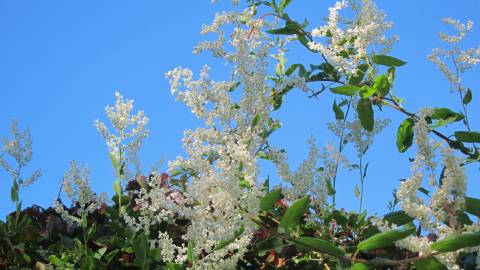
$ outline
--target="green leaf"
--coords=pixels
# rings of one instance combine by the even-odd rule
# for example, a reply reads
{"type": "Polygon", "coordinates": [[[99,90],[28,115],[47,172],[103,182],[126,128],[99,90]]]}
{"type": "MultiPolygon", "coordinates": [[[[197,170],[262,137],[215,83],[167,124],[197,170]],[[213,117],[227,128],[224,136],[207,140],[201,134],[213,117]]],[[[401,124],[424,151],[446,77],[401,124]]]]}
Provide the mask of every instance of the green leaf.
{"type": "MultiPolygon", "coordinates": [[[[429,192],[430,193],[427,189],[423,187],[419,187],[417,190],[428,196],[429,196],[429,192]]],[[[445,168],[443,168],[442,173],[444,173],[445,168]]],[[[439,178],[442,179],[442,176],[439,178]]],[[[442,185],[442,183],[439,184],[442,185]]]]}
{"type": "Polygon", "coordinates": [[[18,181],[14,180],[13,181],[11,189],[11,198],[12,202],[16,202],[19,201],[19,197],[18,192],[19,187],[17,182],[18,181]]]}
{"type": "Polygon", "coordinates": [[[107,247],[102,247],[104,248],[100,248],[94,255],[94,258],[99,259],[101,259],[104,255],[107,250],[107,247]]]}
{"type": "MultiPolygon", "coordinates": [[[[83,229],[84,227],[84,231],[88,226],[88,222],[87,215],[86,213],[83,213],[81,217],[81,225],[83,229]]],[[[85,231],[84,232],[85,234],[85,231]]]]}
{"type": "Polygon", "coordinates": [[[279,230],[281,233],[289,230],[298,226],[301,218],[304,214],[307,211],[310,199],[308,196],[304,196],[304,197],[293,202],[291,206],[287,208],[287,209],[279,224],[279,230]]]}
{"type": "Polygon", "coordinates": [[[356,198],[360,198],[361,193],[359,188],[358,185],[355,185],[354,189],[353,192],[354,190],[354,195],[356,198]]]}
{"type": "Polygon", "coordinates": [[[167,263],[167,269],[170,270],[181,270],[185,269],[183,265],[179,264],[176,264],[172,262],[168,262],[170,263],[167,263]]]}
{"type": "Polygon", "coordinates": [[[480,231],[475,233],[467,233],[451,237],[447,239],[441,240],[434,243],[430,246],[431,249],[436,251],[443,252],[449,252],[458,250],[463,248],[477,246],[480,244],[480,231]]]}
{"type": "Polygon", "coordinates": [[[459,121],[463,119],[464,117],[462,114],[454,112],[451,110],[447,108],[434,108],[431,116],[431,119],[439,120],[438,121],[434,126],[433,128],[444,126],[450,123],[459,121]]]}
{"type": "Polygon", "coordinates": [[[242,82],[233,82],[228,91],[231,92],[235,91],[241,83],[242,82]]]}
{"type": "Polygon", "coordinates": [[[352,85],[344,85],[336,87],[330,89],[333,93],[342,95],[351,96],[355,94],[360,88],[358,86],[352,85]]]}
{"type": "Polygon", "coordinates": [[[297,245],[301,247],[306,248],[309,250],[320,252],[335,256],[342,256],[346,253],[345,252],[332,243],[328,241],[321,239],[313,237],[298,237],[300,238],[294,240],[293,242],[297,245]]]}
{"type": "Polygon", "coordinates": [[[391,245],[396,241],[403,239],[416,232],[416,228],[411,222],[401,228],[380,233],[374,235],[358,244],[357,249],[360,251],[368,251],[380,248],[391,245]]]}
{"type": "Polygon", "coordinates": [[[252,127],[255,127],[258,123],[260,119],[260,115],[258,114],[256,114],[253,119],[252,122],[252,127]]]}
{"type": "Polygon", "coordinates": [[[328,180],[327,182],[326,180],[327,195],[331,196],[337,193],[336,192],[336,191],[333,186],[330,180],[328,180]]]}
{"type": "Polygon", "coordinates": [[[285,57],[281,54],[276,57],[275,57],[278,61],[278,62],[276,66],[275,73],[277,76],[283,76],[285,73],[285,61],[286,61],[285,57]]]}
{"type": "Polygon", "coordinates": [[[290,4],[292,0],[282,0],[279,6],[279,10],[281,14],[285,8],[290,4]]]}
{"type": "Polygon", "coordinates": [[[465,212],[462,212],[458,214],[458,219],[462,224],[467,225],[472,225],[473,223],[473,222],[470,218],[465,212]]]}
{"type": "Polygon", "coordinates": [[[283,27],[285,28],[271,29],[266,31],[267,33],[277,35],[294,35],[298,33],[298,30],[294,29],[289,29],[291,28],[283,27]]]}
{"type": "Polygon", "coordinates": [[[149,252],[149,257],[154,261],[162,261],[163,257],[161,248],[151,248],[149,252]]]}
{"type": "Polygon", "coordinates": [[[120,251],[117,249],[115,249],[104,256],[104,261],[107,263],[105,264],[109,264],[115,257],[120,251]]]}
{"type": "Polygon", "coordinates": [[[125,173],[124,174],[125,170],[126,162],[122,161],[119,171],[118,170],[119,175],[123,176],[125,173]]]}
{"type": "Polygon", "coordinates": [[[391,86],[388,78],[383,74],[378,76],[377,76],[374,82],[373,88],[374,88],[376,92],[379,96],[383,97],[387,95],[389,91],[391,86]]]}
{"type": "Polygon", "coordinates": [[[300,43],[307,49],[313,52],[316,52],[311,49],[310,50],[309,43],[309,42],[307,38],[302,34],[297,34],[297,38],[300,43]]]}
{"type": "MultiPolygon", "coordinates": [[[[130,203],[131,201],[131,200],[130,196],[125,195],[121,195],[120,200],[120,204],[122,205],[126,205],[130,203]]],[[[119,200],[119,196],[116,194],[112,196],[111,200],[117,204],[118,204],[119,200]]]]}
{"type": "Polygon", "coordinates": [[[374,94],[375,94],[376,90],[374,87],[364,86],[360,88],[360,96],[362,99],[366,99],[370,97],[374,94]]]}
{"type": "Polygon", "coordinates": [[[263,151],[258,151],[256,156],[259,158],[267,160],[270,160],[269,156],[263,151]]]}
{"type": "Polygon", "coordinates": [[[116,155],[110,154],[109,155],[110,159],[112,164],[117,171],[119,167],[119,162],[115,156],[116,155]]]}
{"type": "Polygon", "coordinates": [[[135,255],[134,264],[142,269],[149,269],[150,263],[151,265],[151,260],[148,256],[150,247],[147,235],[143,233],[136,237],[133,246],[134,244],[134,249],[135,255]]]}
{"type": "Polygon", "coordinates": [[[392,85],[395,78],[395,67],[389,67],[386,73],[386,76],[388,79],[389,84],[392,85]]]}
{"type": "Polygon", "coordinates": [[[406,64],[407,63],[401,60],[390,56],[382,55],[375,55],[372,57],[372,61],[377,64],[387,66],[402,66],[406,64]]]}
{"type": "Polygon", "coordinates": [[[466,203],[465,208],[466,212],[475,216],[480,217],[480,199],[469,197],[465,197],[466,203]]]}
{"type": "Polygon", "coordinates": [[[215,247],[215,251],[219,250],[227,246],[233,242],[243,233],[245,229],[243,225],[243,223],[240,228],[235,231],[233,237],[229,239],[220,241],[215,247]]]}
{"type": "Polygon", "coordinates": [[[280,198],[281,196],[281,189],[276,189],[276,190],[269,192],[260,200],[260,209],[261,211],[265,211],[271,209],[280,198]]]}
{"type": "Polygon", "coordinates": [[[187,253],[187,257],[188,261],[192,263],[195,262],[195,258],[196,260],[193,250],[194,246],[192,241],[189,241],[188,244],[187,253]]]}
{"type": "Polygon", "coordinates": [[[173,177],[177,176],[183,173],[183,170],[177,169],[175,170],[174,170],[170,172],[170,176],[173,177]]]}
{"type": "Polygon", "coordinates": [[[358,66],[358,67],[356,74],[349,78],[348,84],[351,85],[359,85],[363,79],[368,69],[368,65],[366,64],[362,64],[358,66]]]}
{"type": "Polygon", "coordinates": [[[383,219],[389,222],[398,225],[396,226],[401,226],[406,224],[412,222],[414,219],[408,215],[402,210],[398,210],[400,211],[395,211],[387,214],[383,216],[383,219]]]}
{"type": "Polygon", "coordinates": [[[344,118],[344,113],[339,105],[338,106],[335,99],[333,105],[333,110],[335,114],[335,118],[338,120],[343,120],[344,118]]]}
{"type": "Polygon", "coordinates": [[[278,253],[282,251],[284,244],[282,240],[278,238],[275,238],[271,237],[264,240],[256,242],[255,247],[256,252],[257,250],[258,255],[262,257],[266,255],[266,253],[272,250],[273,250],[278,253]]]}
{"type": "Polygon", "coordinates": [[[247,189],[251,188],[251,186],[250,182],[245,179],[243,175],[239,183],[239,186],[242,188],[247,188],[247,189]]]}
{"type": "Polygon", "coordinates": [[[459,121],[463,119],[464,117],[462,114],[454,112],[451,110],[447,108],[434,108],[432,113],[431,116],[432,119],[441,119],[446,120],[451,119],[457,121],[459,121]]]}
{"type": "Polygon", "coordinates": [[[31,262],[31,258],[27,253],[21,252],[22,258],[22,260],[28,264],[32,263],[31,262]]]}
{"type": "Polygon", "coordinates": [[[301,64],[293,64],[286,70],[285,75],[289,76],[298,69],[298,74],[300,77],[304,77],[306,73],[306,71],[305,67],[301,64]]]}
{"type": "Polygon", "coordinates": [[[415,260],[414,265],[416,270],[447,270],[447,267],[445,266],[436,259],[432,257],[422,260],[416,261],[415,260]]]}
{"type": "Polygon", "coordinates": [[[480,142],[480,132],[472,132],[462,131],[458,131],[454,133],[456,139],[462,142],[471,143],[480,142]]]}
{"type": "Polygon", "coordinates": [[[369,267],[362,263],[355,263],[355,264],[351,266],[350,270],[368,270],[369,268],[369,267]]]}
{"type": "Polygon", "coordinates": [[[369,99],[362,99],[358,101],[357,108],[357,112],[359,116],[361,124],[365,129],[366,130],[371,132],[373,131],[374,123],[374,113],[371,102],[369,99]]]}
{"type": "Polygon", "coordinates": [[[122,185],[120,180],[115,180],[114,183],[114,192],[118,195],[123,194],[122,185]]]}
{"type": "Polygon", "coordinates": [[[404,152],[412,145],[413,141],[414,133],[413,129],[414,125],[414,120],[410,118],[406,118],[399,127],[397,131],[397,136],[396,143],[398,151],[402,153],[404,152]]]}
{"type": "Polygon", "coordinates": [[[349,220],[345,213],[340,211],[335,210],[335,211],[332,212],[332,216],[335,220],[338,225],[344,226],[348,225],[349,220]]]}
{"type": "Polygon", "coordinates": [[[278,93],[273,96],[271,101],[273,108],[274,111],[280,108],[283,102],[283,93],[278,93]]]}
{"type": "Polygon", "coordinates": [[[465,105],[470,103],[472,99],[472,94],[471,89],[467,89],[467,91],[463,98],[462,102],[464,103],[462,104],[466,104],[465,105]]]}
{"type": "Polygon", "coordinates": [[[70,238],[62,235],[60,233],[59,237],[60,239],[59,243],[60,243],[65,247],[63,248],[72,249],[74,248],[74,243],[73,239],[70,238]]]}

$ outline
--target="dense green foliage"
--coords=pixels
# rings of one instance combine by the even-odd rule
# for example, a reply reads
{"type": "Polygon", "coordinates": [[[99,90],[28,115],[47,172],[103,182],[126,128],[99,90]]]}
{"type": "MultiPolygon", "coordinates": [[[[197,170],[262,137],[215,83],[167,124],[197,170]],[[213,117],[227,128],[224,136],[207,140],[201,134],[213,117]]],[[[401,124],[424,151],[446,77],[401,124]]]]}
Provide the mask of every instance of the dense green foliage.
{"type": "MultiPolygon", "coordinates": [[[[236,264],[236,269],[407,269],[430,270],[448,268],[440,259],[449,260],[448,254],[455,254],[453,264],[465,269],[475,269],[475,261],[478,251],[468,249],[480,247],[480,232],[470,229],[477,223],[480,216],[480,200],[463,195],[462,184],[448,182],[453,178],[461,182],[456,171],[471,164],[478,164],[480,154],[475,144],[480,142],[480,133],[471,129],[467,115],[467,106],[474,98],[471,90],[458,86],[464,113],[448,108],[431,107],[427,113],[412,113],[405,108],[401,99],[392,92],[397,69],[407,67],[406,62],[388,55],[371,53],[365,56],[352,74],[344,71],[312,47],[313,37],[306,22],[301,23],[291,18],[285,11],[292,1],[256,1],[248,1],[250,7],[263,8],[280,21],[281,28],[265,30],[272,37],[292,37],[312,53],[323,56],[323,63],[308,66],[298,63],[287,66],[280,57],[273,75],[267,78],[277,86],[293,75],[307,83],[330,83],[310,95],[317,96],[328,89],[336,96],[332,108],[335,121],[345,124],[349,115],[357,114],[362,131],[373,136],[378,128],[377,115],[390,108],[406,117],[398,126],[396,145],[400,153],[406,152],[416,141],[420,149],[422,136],[418,131],[425,127],[425,135],[433,135],[448,147],[465,157],[461,164],[446,150],[444,165],[434,188],[440,189],[447,182],[452,185],[446,194],[433,193],[422,186],[422,181],[414,191],[434,200],[436,195],[454,199],[439,206],[432,202],[429,209],[433,213],[442,213],[446,216],[424,218],[413,209],[395,210],[400,200],[395,194],[391,205],[391,212],[381,217],[370,215],[362,209],[363,185],[369,165],[361,159],[369,147],[359,147],[360,162],[351,167],[359,171],[361,187],[357,192],[360,199],[359,211],[338,210],[335,204],[337,161],[333,177],[325,182],[326,195],[332,200],[329,204],[314,203],[308,190],[300,198],[290,199],[289,191],[278,187],[271,187],[268,180],[262,184],[257,216],[248,218],[254,229],[246,250],[236,264]],[[440,128],[464,124],[452,134],[443,134],[440,128]],[[427,246],[420,252],[410,251],[420,238],[427,246]],[[439,230],[434,233],[432,228],[448,231],[447,237],[439,230]],[[436,224],[428,223],[435,218],[436,224]]],[[[232,230],[230,238],[219,240],[208,251],[194,252],[196,243],[184,237],[194,221],[177,214],[162,219],[141,229],[132,226],[131,220],[141,220],[145,205],[140,204],[141,196],[159,190],[177,206],[193,207],[200,203],[196,201],[182,202],[189,186],[200,173],[190,170],[169,171],[159,177],[138,175],[133,179],[126,179],[128,148],[121,148],[109,153],[115,170],[114,195],[109,204],[83,186],[77,167],[72,168],[73,182],[81,187],[72,207],[67,207],[58,199],[56,208],[45,209],[35,206],[22,209],[19,192],[24,183],[20,170],[30,159],[31,153],[24,156],[24,149],[32,150],[29,136],[22,137],[15,126],[14,137],[24,139],[26,145],[7,144],[10,151],[20,165],[18,171],[12,171],[12,186],[11,199],[16,205],[16,210],[0,222],[0,269],[185,269],[198,267],[198,262],[217,251],[228,250],[221,259],[234,256],[237,250],[229,248],[249,231],[242,223],[232,230]],[[163,248],[152,244],[162,233],[167,234],[173,245],[186,249],[185,260],[177,265],[175,260],[166,261],[163,248]],[[156,185],[162,189],[153,190],[156,185]]],[[[260,133],[264,141],[281,126],[274,118],[262,119],[265,115],[256,114],[247,125],[254,131],[262,120],[267,128],[260,133]]],[[[294,85],[285,83],[282,88],[271,87],[268,97],[273,111],[279,109],[294,85]]],[[[241,191],[253,191],[252,184],[246,180],[244,173],[245,164],[241,163],[235,175],[241,191]]],[[[254,159],[275,160],[273,151],[265,146],[254,153],[254,159]]],[[[354,58],[355,49],[354,45],[346,51],[341,51],[335,56],[349,60],[354,58]]],[[[217,152],[201,153],[210,166],[219,159],[217,152]]],[[[347,144],[342,129],[339,151],[347,144]]],[[[252,33],[255,27],[244,22],[242,26],[252,33]]],[[[233,93],[241,84],[236,81],[228,91],[233,93]]],[[[216,211],[211,200],[206,208],[211,212],[216,211]]],[[[420,164],[426,160],[425,155],[412,162],[420,164]]],[[[164,206],[155,206],[152,215],[156,214],[164,206]]],[[[240,205],[235,210],[242,214],[247,213],[240,205]]],[[[142,204],[154,204],[149,196],[142,204]]],[[[315,172],[324,172],[326,168],[318,167],[315,172]]],[[[352,42],[356,40],[343,40],[341,45],[352,42]]],[[[137,151],[140,143],[131,143],[137,151]]],[[[242,107],[235,103],[233,111],[242,107]]],[[[328,30],[325,36],[333,37],[328,30]]],[[[225,268],[220,263],[216,269],[225,268]]]]}

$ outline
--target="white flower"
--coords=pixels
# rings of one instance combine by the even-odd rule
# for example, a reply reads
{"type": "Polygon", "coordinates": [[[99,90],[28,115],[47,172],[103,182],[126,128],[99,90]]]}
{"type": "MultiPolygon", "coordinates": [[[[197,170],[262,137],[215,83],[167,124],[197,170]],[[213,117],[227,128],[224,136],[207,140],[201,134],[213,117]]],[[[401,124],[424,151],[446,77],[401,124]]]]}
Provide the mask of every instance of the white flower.
{"type": "MultiPolygon", "coordinates": [[[[390,123],[390,119],[375,119],[374,126],[372,131],[367,131],[362,125],[359,118],[358,114],[354,114],[356,115],[355,121],[351,122],[346,122],[345,140],[353,142],[357,153],[358,157],[362,156],[371,144],[372,146],[374,137],[378,134],[390,123]]],[[[335,128],[334,125],[330,124],[329,127],[335,134],[340,128],[335,128]]],[[[340,121],[336,122],[342,125],[340,121]]]]}
{"type": "Polygon", "coordinates": [[[452,45],[452,48],[447,50],[446,49],[434,48],[431,53],[427,58],[436,65],[446,79],[450,82],[452,90],[463,91],[463,87],[461,85],[461,75],[467,70],[472,68],[480,62],[480,46],[477,48],[470,48],[462,51],[459,47],[459,43],[466,37],[467,33],[472,32],[473,22],[468,20],[466,24],[461,23],[460,21],[452,18],[444,18],[443,22],[454,27],[458,31],[457,35],[448,35],[442,32],[439,34],[441,40],[452,45]]]}
{"type": "Polygon", "coordinates": [[[31,184],[41,177],[42,174],[40,170],[37,170],[30,176],[24,179],[21,175],[21,170],[30,162],[32,155],[32,144],[31,133],[29,129],[25,129],[22,133],[18,128],[16,121],[12,121],[11,126],[12,139],[2,138],[2,144],[3,144],[0,155],[0,165],[6,172],[10,174],[13,180],[23,187],[25,187],[31,184]],[[3,152],[9,156],[15,161],[15,165],[11,165],[4,156],[3,152]]]}
{"type": "MultiPolygon", "coordinates": [[[[283,189],[284,194],[286,194],[287,198],[291,200],[296,200],[308,194],[315,184],[318,177],[317,171],[318,167],[319,151],[315,143],[314,138],[310,138],[308,142],[310,146],[310,149],[307,157],[299,166],[295,172],[290,172],[287,162],[285,152],[278,152],[275,156],[274,162],[276,165],[282,180],[290,184],[291,186],[283,189]]],[[[320,196],[322,201],[319,204],[323,204],[326,196],[320,196]]],[[[322,188],[320,192],[325,192],[326,188],[322,188]]]]}
{"type": "Polygon", "coordinates": [[[456,218],[457,213],[464,210],[466,191],[466,179],[465,168],[461,166],[462,160],[456,157],[452,149],[448,147],[441,148],[443,159],[443,165],[445,169],[443,175],[442,183],[432,196],[431,203],[434,214],[437,218],[439,220],[447,222],[453,226],[457,223],[456,218]]]}
{"type": "Polygon", "coordinates": [[[417,196],[417,191],[422,185],[425,171],[429,172],[429,185],[436,186],[435,173],[436,164],[434,161],[435,154],[428,133],[430,129],[430,126],[425,118],[431,114],[431,110],[422,110],[414,127],[414,131],[418,152],[412,166],[412,177],[401,183],[396,195],[403,210],[412,217],[417,218],[421,221],[423,227],[430,229],[432,228],[431,221],[433,214],[432,210],[429,206],[424,204],[423,200],[417,196]]]}
{"type": "MultiPolygon", "coordinates": [[[[436,143],[431,141],[428,136],[430,127],[425,118],[431,114],[431,110],[426,109],[421,112],[415,124],[414,129],[418,151],[412,166],[412,176],[401,184],[396,195],[403,210],[410,216],[419,220],[423,229],[426,234],[431,233],[437,236],[438,241],[459,233],[458,228],[457,214],[464,211],[466,191],[466,184],[467,180],[464,167],[460,165],[464,161],[454,155],[453,149],[446,147],[441,148],[441,153],[443,157],[442,164],[444,168],[441,184],[436,182],[435,175],[435,155],[436,143]],[[421,188],[425,188],[423,181],[427,171],[430,186],[433,191],[431,197],[428,202],[417,195],[417,191],[421,188]]],[[[430,250],[424,248],[425,237],[411,236],[395,243],[397,246],[406,248],[414,252],[419,252],[421,256],[430,250]]],[[[456,263],[459,251],[435,255],[436,258],[449,269],[460,269],[456,263]]],[[[428,248],[428,240],[425,246],[428,248]]]]}
{"type": "MultiPolygon", "coordinates": [[[[105,140],[109,150],[110,157],[120,166],[122,162],[137,162],[136,155],[142,143],[143,139],[147,137],[149,132],[146,126],[149,120],[145,115],[143,111],[138,111],[137,114],[132,114],[133,106],[133,100],[128,100],[124,101],[123,97],[119,92],[115,92],[115,106],[106,106],[105,109],[107,116],[115,132],[110,132],[105,124],[98,119],[94,121],[94,125],[98,131],[105,140]]],[[[128,170],[128,166],[125,166],[125,176],[130,177],[128,170]]],[[[139,165],[135,164],[137,167],[137,172],[139,169],[139,165]]]]}
{"type": "Polygon", "coordinates": [[[472,31],[473,26],[473,22],[469,19],[466,24],[461,23],[459,20],[449,17],[442,19],[444,23],[452,26],[458,31],[458,35],[448,35],[443,32],[440,32],[439,35],[441,40],[450,43],[457,43],[461,41],[465,37],[467,33],[472,31]]]}
{"type": "Polygon", "coordinates": [[[76,161],[71,161],[69,170],[65,172],[62,184],[62,187],[71,203],[79,206],[73,214],[68,213],[58,199],[54,201],[54,208],[57,213],[61,215],[63,219],[70,224],[81,224],[81,216],[92,213],[106,202],[106,194],[97,195],[90,188],[88,167],[86,165],[79,167],[76,161]]]}
{"type": "Polygon", "coordinates": [[[271,108],[267,91],[271,87],[266,85],[267,75],[267,58],[272,44],[261,31],[251,32],[250,27],[262,27],[261,21],[252,19],[251,9],[235,15],[222,13],[217,15],[212,25],[203,27],[202,33],[216,32],[221,37],[216,41],[202,43],[196,51],[210,50],[218,57],[222,57],[233,66],[232,81],[215,81],[210,78],[208,65],[202,68],[199,78],[195,80],[192,71],[180,67],[166,73],[166,77],[170,79],[170,90],[175,97],[189,107],[194,115],[204,121],[204,125],[194,130],[185,130],[183,141],[186,157],[179,157],[169,163],[169,172],[180,171],[188,183],[182,192],[176,190],[179,200],[167,195],[175,191],[156,183],[155,178],[152,179],[148,190],[142,190],[136,202],[139,207],[139,218],[126,218],[133,229],[148,232],[150,227],[172,217],[181,217],[189,221],[186,234],[182,235],[183,243],[174,243],[166,232],[161,232],[152,244],[163,248],[162,255],[166,261],[182,262],[186,260],[186,245],[193,246],[193,253],[195,257],[201,256],[191,268],[198,269],[217,269],[220,264],[224,269],[234,268],[238,259],[242,256],[251,240],[255,227],[251,219],[259,210],[259,199],[262,195],[261,188],[257,183],[258,167],[256,154],[264,146],[265,140],[262,135],[269,130],[271,108]],[[233,23],[232,40],[226,47],[223,40],[223,26],[227,23],[233,23]],[[223,249],[215,250],[215,246],[222,240],[231,239],[242,227],[244,231],[235,241],[223,249]],[[239,94],[233,99],[231,92],[234,87],[239,94]]]}
{"type": "Polygon", "coordinates": [[[380,52],[384,53],[390,50],[394,42],[398,40],[396,36],[389,38],[385,38],[385,32],[393,26],[393,23],[385,20],[386,16],[383,11],[377,8],[373,1],[369,0],[363,0],[361,7],[354,19],[343,28],[340,25],[340,18],[339,11],[346,8],[348,5],[346,0],[337,1],[334,7],[329,8],[329,14],[327,24],[317,28],[312,31],[312,36],[324,38],[328,41],[325,43],[314,41],[309,43],[310,49],[317,51],[324,55],[330,63],[336,67],[341,72],[348,75],[355,73],[359,64],[365,60],[369,49],[373,49],[373,45],[383,47],[380,52]]]}

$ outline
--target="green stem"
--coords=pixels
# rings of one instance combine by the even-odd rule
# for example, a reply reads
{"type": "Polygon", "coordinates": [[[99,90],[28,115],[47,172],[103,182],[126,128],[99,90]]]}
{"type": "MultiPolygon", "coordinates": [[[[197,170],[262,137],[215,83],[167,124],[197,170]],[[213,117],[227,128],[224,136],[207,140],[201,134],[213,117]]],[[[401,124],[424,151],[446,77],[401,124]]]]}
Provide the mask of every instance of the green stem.
{"type": "Polygon", "coordinates": [[[361,185],[360,190],[360,197],[359,208],[359,212],[363,211],[362,210],[363,204],[364,186],[364,181],[363,164],[363,154],[361,154],[359,162],[359,169],[361,185]]]}
{"type": "Polygon", "coordinates": [[[86,212],[82,212],[82,223],[83,235],[84,253],[86,258],[88,256],[87,249],[88,236],[87,234],[88,222],[87,217],[85,213],[86,212]],[[84,224],[84,220],[87,220],[87,224],[84,224]]]}
{"type": "MultiPolygon", "coordinates": [[[[351,106],[352,101],[352,97],[350,97],[350,99],[348,103],[346,112],[342,121],[342,127],[341,134],[339,140],[339,152],[342,153],[344,148],[343,145],[344,145],[343,141],[344,139],[345,125],[351,106]]],[[[334,194],[333,192],[332,199],[333,207],[335,207],[336,203],[336,181],[339,164],[336,160],[334,175],[333,180],[333,188],[334,194]]]]}
{"type": "MultiPolygon", "coordinates": [[[[471,128],[469,122],[467,106],[468,105],[463,102],[464,97],[463,92],[463,90],[459,82],[457,85],[457,90],[459,94],[460,102],[462,104],[462,108],[464,113],[465,119],[464,123],[467,128],[468,131],[471,132],[471,128]]],[[[452,56],[452,60],[454,64],[455,69],[457,78],[460,78],[460,74],[461,75],[459,71],[457,62],[453,54],[452,56]]],[[[475,152],[478,152],[477,148],[475,143],[473,141],[473,146],[475,150],[475,152]]]]}

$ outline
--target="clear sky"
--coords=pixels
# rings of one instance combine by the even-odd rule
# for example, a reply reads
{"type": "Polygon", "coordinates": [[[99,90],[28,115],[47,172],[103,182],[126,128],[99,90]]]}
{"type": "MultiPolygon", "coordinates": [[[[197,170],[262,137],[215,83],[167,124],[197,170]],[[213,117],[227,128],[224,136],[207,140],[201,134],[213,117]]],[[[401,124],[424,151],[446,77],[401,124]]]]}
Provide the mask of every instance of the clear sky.
{"type": "MultiPolygon", "coordinates": [[[[183,130],[196,127],[200,123],[190,113],[188,107],[174,101],[163,73],[179,65],[198,71],[203,64],[212,64],[216,80],[229,79],[221,63],[208,55],[192,56],[192,48],[202,38],[199,33],[202,23],[210,22],[216,11],[228,9],[231,2],[226,0],[217,5],[211,5],[209,0],[143,1],[54,1],[0,0],[0,136],[9,135],[10,120],[17,119],[21,128],[30,127],[33,137],[33,159],[26,172],[41,168],[44,176],[33,185],[20,192],[25,206],[35,203],[45,207],[49,206],[58,193],[62,176],[71,160],[89,164],[94,191],[112,193],[113,173],[104,142],[93,126],[93,120],[97,118],[105,120],[104,106],[114,102],[114,91],[119,90],[125,97],[135,99],[134,107],[145,111],[150,120],[151,135],[140,154],[145,172],[159,160],[170,160],[183,153],[181,142],[183,130]]],[[[405,105],[411,112],[428,105],[446,106],[460,111],[458,96],[450,93],[448,83],[442,79],[436,67],[425,59],[433,47],[443,46],[437,36],[439,30],[450,31],[439,19],[449,16],[462,20],[471,19],[475,22],[474,31],[466,40],[465,46],[471,47],[480,45],[480,2],[476,0],[447,1],[379,0],[378,4],[395,24],[392,33],[400,35],[400,41],[391,54],[409,63],[398,70],[394,93],[405,98],[405,105]]],[[[294,168],[307,154],[307,139],[313,134],[320,145],[336,141],[326,129],[325,122],[334,120],[331,108],[333,95],[327,93],[316,99],[309,99],[299,89],[287,95],[284,105],[275,114],[281,121],[284,127],[271,138],[274,144],[287,150],[294,168]]],[[[366,182],[365,206],[371,212],[385,213],[392,189],[398,185],[398,179],[410,176],[408,157],[415,155],[412,150],[399,155],[395,147],[396,128],[404,118],[387,107],[379,116],[392,119],[392,123],[378,138],[366,157],[371,163],[366,182]]],[[[308,18],[312,26],[320,25],[333,1],[295,0],[287,11],[296,19],[308,18]]],[[[353,188],[359,181],[355,174],[341,171],[338,192],[339,206],[357,210],[358,201],[353,197],[353,188]]],[[[478,116],[472,122],[474,129],[479,129],[479,68],[467,74],[464,82],[474,90],[470,115],[478,116]]],[[[15,209],[10,200],[10,180],[7,174],[0,170],[0,217],[15,209]]],[[[469,194],[478,196],[480,192],[478,164],[468,168],[470,179],[469,194]]],[[[293,62],[321,63],[317,56],[297,50],[286,56],[293,62]]],[[[268,164],[262,172],[263,176],[270,174],[272,180],[277,178],[268,164]]]]}

